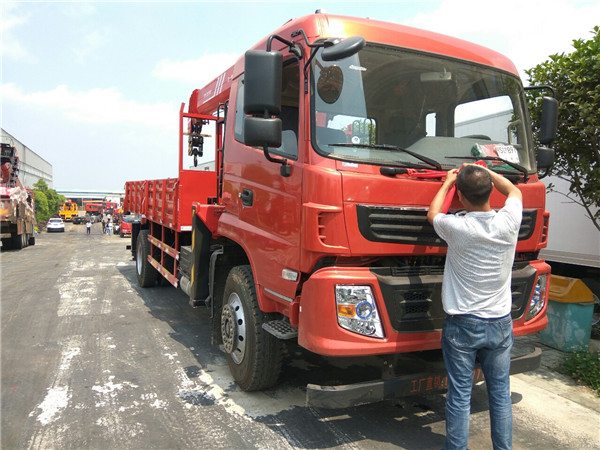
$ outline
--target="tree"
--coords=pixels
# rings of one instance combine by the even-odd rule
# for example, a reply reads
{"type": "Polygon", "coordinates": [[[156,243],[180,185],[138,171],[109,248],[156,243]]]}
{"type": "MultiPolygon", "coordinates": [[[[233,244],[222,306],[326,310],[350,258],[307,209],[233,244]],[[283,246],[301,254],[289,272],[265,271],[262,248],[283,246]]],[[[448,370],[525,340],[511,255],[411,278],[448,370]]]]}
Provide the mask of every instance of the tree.
{"type": "Polygon", "coordinates": [[[54,215],[58,213],[59,208],[66,199],[63,195],[58,194],[54,189],[50,189],[45,181],[40,178],[34,185],[34,192],[36,204],[36,219],[38,223],[44,222],[54,215]]]}
{"type": "MultiPolygon", "coordinates": [[[[549,173],[570,182],[570,192],[566,195],[570,200],[583,206],[596,228],[600,231],[600,27],[596,26],[592,32],[593,37],[588,40],[573,40],[573,53],[550,55],[548,60],[526,71],[531,85],[549,85],[554,87],[557,99],[560,103],[557,136],[554,145],[556,154],[554,166],[549,173]]],[[[531,89],[528,93],[528,101],[533,123],[540,124],[542,92],[531,89]]],[[[540,127],[534,126],[534,136],[538,135],[540,127]]]]}
{"type": "Polygon", "coordinates": [[[45,222],[50,216],[47,197],[43,191],[35,189],[34,192],[35,204],[36,220],[38,224],[45,222]]]}

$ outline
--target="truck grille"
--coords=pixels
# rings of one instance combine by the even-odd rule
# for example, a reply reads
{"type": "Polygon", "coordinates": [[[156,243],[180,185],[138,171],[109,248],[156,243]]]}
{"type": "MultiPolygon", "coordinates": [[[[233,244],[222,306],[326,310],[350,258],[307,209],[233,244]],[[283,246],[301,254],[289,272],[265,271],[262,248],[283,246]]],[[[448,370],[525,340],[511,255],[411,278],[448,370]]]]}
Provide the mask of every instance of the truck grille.
{"type": "MultiPolygon", "coordinates": [[[[446,246],[446,244],[435,232],[432,225],[427,220],[427,210],[361,205],[357,205],[357,218],[359,230],[362,236],[368,241],[433,246],[446,246]]],[[[518,240],[526,240],[532,236],[536,223],[537,209],[523,210],[523,217],[518,240]]]]}
{"type": "MultiPolygon", "coordinates": [[[[402,268],[404,267],[371,268],[371,272],[377,277],[392,328],[398,333],[417,332],[427,332],[441,329],[445,318],[441,297],[441,290],[443,274],[443,266],[423,266],[402,268]]],[[[512,303],[511,317],[516,320],[522,317],[526,310],[536,276],[536,270],[526,262],[516,262],[513,266],[511,283],[512,303]]]]}

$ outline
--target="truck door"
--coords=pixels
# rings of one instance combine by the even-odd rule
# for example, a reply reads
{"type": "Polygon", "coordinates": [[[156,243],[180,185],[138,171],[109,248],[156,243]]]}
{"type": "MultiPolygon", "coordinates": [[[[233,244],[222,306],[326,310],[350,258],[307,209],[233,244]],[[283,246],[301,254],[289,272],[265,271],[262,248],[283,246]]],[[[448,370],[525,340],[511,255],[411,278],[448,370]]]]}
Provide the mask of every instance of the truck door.
{"type": "Polygon", "coordinates": [[[256,284],[263,287],[267,296],[290,302],[295,296],[297,281],[289,273],[299,269],[299,251],[300,241],[302,164],[299,158],[299,82],[300,74],[297,60],[293,59],[284,64],[282,86],[282,104],[280,117],[282,121],[282,146],[268,149],[273,156],[286,158],[291,168],[290,176],[281,176],[280,164],[271,162],[266,159],[262,148],[247,147],[243,143],[244,114],[243,109],[244,85],[243,76],[239,79],[236,100],[233,136],[234,142],[225,146],[225,190],[230,190],[231,211],[236,211],[239,218],[242,238],[250,258],[256,284]]]}

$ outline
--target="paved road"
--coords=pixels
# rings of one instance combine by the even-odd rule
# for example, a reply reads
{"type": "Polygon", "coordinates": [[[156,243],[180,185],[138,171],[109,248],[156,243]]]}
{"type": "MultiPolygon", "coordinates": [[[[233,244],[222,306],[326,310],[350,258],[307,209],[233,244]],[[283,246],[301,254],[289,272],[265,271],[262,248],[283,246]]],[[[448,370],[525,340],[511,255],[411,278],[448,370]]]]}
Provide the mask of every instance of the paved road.
{"type": "MultiPolygon", "coordinates": [[[[1,332],[1,448],[45,449],[72,448],[207,448],[315,449],[320,448],[361,449],[440,449],[444,442],[444,398],[442,393],[340,410],[318,410],[304,406],[304,385],[338,373],[340,362],[314,357],[293,346],[278,387],[262,393],[242,393],[231,380],[224,355],[210,344],[208,311],[189,307],[185,295],[171,287],[139,288],[135,282],[135,265],[125,247],[126,239],[101,235],[100,225],[94,224],[91,237],[85,234],[85,227],[68,224],[66,233],[39,235],[35,246],[19,251],[1,252],[1,332]]],[[[592,393],[546,371],[513,377],[516,449],[599,448],[600,401],[592,393]]],[[[491,448],[485,386],[476,386],[473,398],[470,449],[491,448]]],[[[365,368],[351,364],[345,371],[358,373],[365,368]]]]}

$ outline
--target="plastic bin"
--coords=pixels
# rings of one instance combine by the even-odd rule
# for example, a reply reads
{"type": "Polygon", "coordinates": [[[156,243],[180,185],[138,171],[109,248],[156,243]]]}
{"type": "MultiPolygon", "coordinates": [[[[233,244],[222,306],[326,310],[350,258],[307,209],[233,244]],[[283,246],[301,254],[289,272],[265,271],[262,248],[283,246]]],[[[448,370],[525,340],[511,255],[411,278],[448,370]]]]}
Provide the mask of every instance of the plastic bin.
{"type": "Polygon", "coordinates": [[[540,339],[542,343],[562,351],[580,351],[587,350],[589,346],[594,306],[594,297],[592,292],[582,281],[578,279],[552,275],[549,292],[549,303],[547,308],[548,326],[540,332],[540,339]]]}

